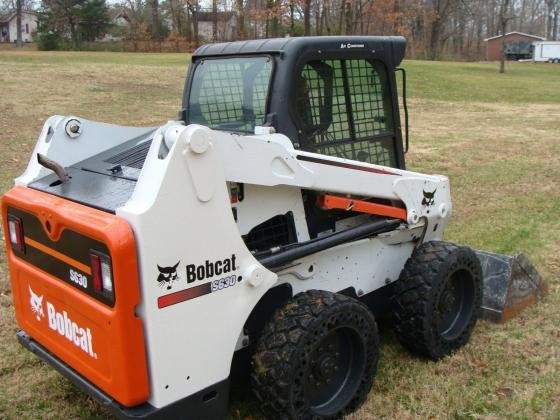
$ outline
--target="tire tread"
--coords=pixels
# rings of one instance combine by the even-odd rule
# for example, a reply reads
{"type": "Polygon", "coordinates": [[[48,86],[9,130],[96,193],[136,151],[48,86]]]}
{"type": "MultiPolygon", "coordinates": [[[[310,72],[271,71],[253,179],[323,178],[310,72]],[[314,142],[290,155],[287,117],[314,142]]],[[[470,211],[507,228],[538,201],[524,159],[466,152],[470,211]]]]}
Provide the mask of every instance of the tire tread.
{"type": "Polygon", "coordinates": [[[355,410],[364,402],[371,387],[377,364],[379,343],[377,327],[372,314],[363,304],[352,298],[339,294],[317,290],[310,290],[297,295],[283,307],[278,310],[262,331],[253,359],[253,371],[251,377],[254,392],[264,411],[277,418],[314,418],[305,408],[293,407],[291,381],[293,374],[293,360],[297,359],[307,336],[321,320],[324,314],[330,314],[334,311],[346,311],[358,308],[367,315],[371,330],[367,334],[369,346],[365,351],[373,352],[372,357],[366,357],[370,364],[365,369],[358,391],[340,414],[348,413],[355,410]]]}
{"type": "Polygon", "coordinates": [[[398,280],[394,285],[393,308],[393,322],[396,335],[399,341],[407,348],[414,353],[438,360],[464,345],[468,340],[480,313],[480,304],[482,296],[482,276],[479,264],[475,266],[474,260],[478,261],[475,253],[470,248],[441,241],[432,241],[423,244],[415,250],[405,265],[398,280]],[[459,258],[466,261],[472,261],[472,267],[476,285],[474,310],[469,322],[459,337],[450,341],[445,340],[434,332],[430,322],[433,309],[434,294],[437,288],[444,279],[442,274],[459,258]]]}

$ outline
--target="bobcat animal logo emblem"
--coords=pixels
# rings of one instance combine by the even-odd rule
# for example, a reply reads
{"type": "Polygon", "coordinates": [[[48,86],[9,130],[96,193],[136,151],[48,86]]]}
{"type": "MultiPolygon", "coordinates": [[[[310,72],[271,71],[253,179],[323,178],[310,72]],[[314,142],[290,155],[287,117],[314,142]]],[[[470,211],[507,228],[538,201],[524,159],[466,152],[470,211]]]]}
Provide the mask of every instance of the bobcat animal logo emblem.
{"type": "Polygon", "coordinates": [[[43,316],[44,318],[43,303],[43,296],[39,296],[33,292],[33,291],[29,285],[30,297],[30,302],[32,311],[35,315],[38,321],[40,321],[43,316]]]}
{"type": "Polygon", "coordinates": [[[423,190],[423,199],[421,204],[424,205],[428,206],[428,207],[433,205],[435,201],[434,196],[437,190],[436,188],[434,191],[430,192],[423,190]]]}
{"type": "Polygon", "coordinates": [[[159,275],[157,279],[159,287],[164,288],[164,287],[169,291],[172,287],[173,282],[178,280],[177,268],[180,262],[179,260],[174,266],[168,267],[162,267],[157,265],[159,271],[159,275]]]}

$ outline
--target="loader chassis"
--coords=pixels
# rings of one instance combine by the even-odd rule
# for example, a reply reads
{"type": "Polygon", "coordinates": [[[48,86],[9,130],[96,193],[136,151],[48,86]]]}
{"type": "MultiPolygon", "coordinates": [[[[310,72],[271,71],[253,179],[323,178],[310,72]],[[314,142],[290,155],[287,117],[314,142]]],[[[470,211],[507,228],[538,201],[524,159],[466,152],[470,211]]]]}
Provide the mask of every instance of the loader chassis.
{"type": "MultiPolygon", "coordinates": [[[[27,169],[16,181],[16,187],[4,195],[2,208],[17,319],[23,330],[19,340],[121,416],[177,414],[185,408],[196,418],[225,416],[232,360],[242,354],[253,354],[254,380],[263,400],[287,392],[288,400],[310,394],[309,410],[277,405],[275,411],[292,415],[338,415],[360,405],[372,382],[355,376],[364,371],[373,376],[377,357],[377,334],[373,318],[360,302],[372,303],[397,281],[410,256],[428,242],[441,240],[452,211],[448,178],[438,175],[425,175],[405,170],[394,70],[404,56],[405,40],[398,37],[321,37],[251,41],[203,46],[195,52],[186,83],[180,119],[156,128],[119,127],[74,117],[52,116],[45,124],[27,169]],[[310,358],[309,388],[274,389],[286,379],[266,374],[277,371],[269,360],[279,360],[266,336],[284,336],[285,317],[299,324],[297,306],[310,315],[323,306],[331,309],[297,329],[299,338],[311,334],[324,355],[310,358]],[[34,302],[60,300],[56,310],[80,328],[91,328],[95,358],[64,347],[76,338],[52,330],[28,301],[35,296],[34,302]],[[335,331],[324,331],[320,319],[346,319],[337,315],[341,308],[349,308],[352,320],[335,331]],[[60,165],[71,178],[64,182],[36,161],[37,152],[60,165]],[[352,382],[334,373],[341,365],[351,370],[352,382]],[[122,384],[130,370],[135,370],[136,381],[122,384]],[[124,351],[138,355],[120,366],[124,351]],[[65,238],[74,236],[80,244],[63,245],[65,238]],[[60,270],[62,260],[76,273],[60,270]],[[349,360],[360,360],[368,366],[365,370],[349,360]],[[127,325],[132,326],[134,341],[130,343],[127,325]]],[[[465,330],[461,339],[468,338],[477,315],[475,299],[470,299],[465,330]]],[[[474,279],[476,271],[468,253],[462,270],[474,279]]],[[[290,358],[307,351],[305,343],[289,347],[290,358]]],[[[453,265],[440,266],[441,279],[453,276],[453,265]]],[[[450,285],[449,301],[463,299],[450,285]]],[[[448,342],[440,354],[455,348],[448,342]]],[[[465,254],[453,248],[449,256],[465,254]]],[[[443,279],[436,286],[448,290],[443,279]]]]}

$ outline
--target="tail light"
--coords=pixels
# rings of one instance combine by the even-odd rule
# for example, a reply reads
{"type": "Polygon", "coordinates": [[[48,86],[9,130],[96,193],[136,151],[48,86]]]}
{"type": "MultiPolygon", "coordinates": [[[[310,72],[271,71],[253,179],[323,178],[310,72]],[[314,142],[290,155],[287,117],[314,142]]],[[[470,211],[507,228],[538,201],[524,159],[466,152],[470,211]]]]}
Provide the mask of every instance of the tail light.
{"type": "Polygon", "coordinates": [[[8,226],[10,242],[12,246],[12,249],[23,254],[25,250],[23,231],[23,225],[21,219],[12,215],[8,215],[8,226]]]}
{"type": "Polygon", "coordinates": [[[94,289],[97,292],[109,297],[113,297],[113,283],[111,261],[110,257],[101,253],[94,251],[90,251],[90,257],[94,289]]]}

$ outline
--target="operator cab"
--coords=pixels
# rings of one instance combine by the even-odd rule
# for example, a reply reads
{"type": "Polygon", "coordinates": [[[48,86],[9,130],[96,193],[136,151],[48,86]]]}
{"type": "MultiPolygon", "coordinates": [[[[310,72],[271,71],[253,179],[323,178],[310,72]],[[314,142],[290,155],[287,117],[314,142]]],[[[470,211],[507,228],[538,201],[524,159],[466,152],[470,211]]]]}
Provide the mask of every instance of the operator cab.
{"type": "Polygon", "coordinates": [[[404,56],[406,39],[399,37],[340,37],[336,36],[269,39],[205,45],[194,52],[185,88],[181,118],[188,124],[194,123],[204,125],[213,129],[248,134],[259,133],[259,127],[272,127],[275,132],[287,135],[296,149],[353,160],[405,169],[396,83],[395,71],[404,56]]]}

